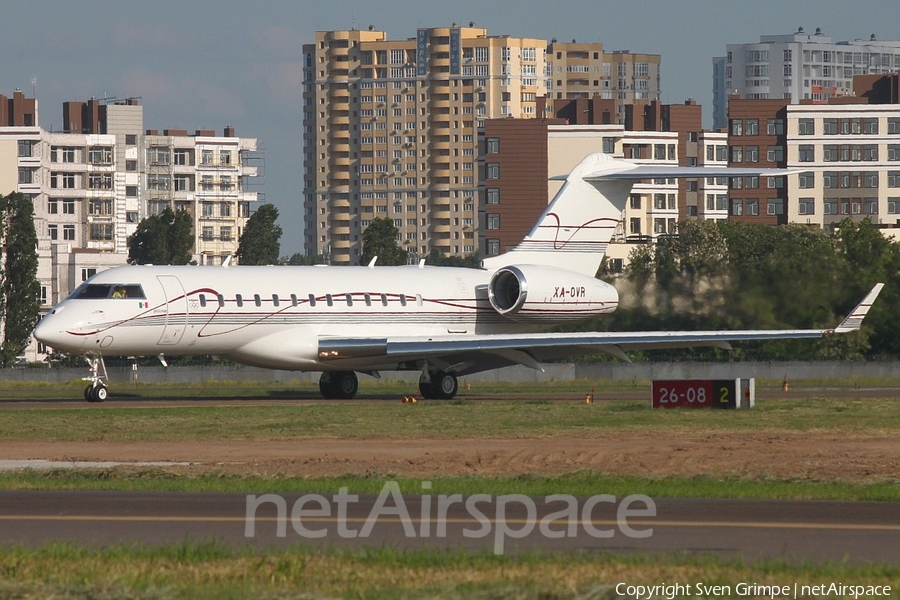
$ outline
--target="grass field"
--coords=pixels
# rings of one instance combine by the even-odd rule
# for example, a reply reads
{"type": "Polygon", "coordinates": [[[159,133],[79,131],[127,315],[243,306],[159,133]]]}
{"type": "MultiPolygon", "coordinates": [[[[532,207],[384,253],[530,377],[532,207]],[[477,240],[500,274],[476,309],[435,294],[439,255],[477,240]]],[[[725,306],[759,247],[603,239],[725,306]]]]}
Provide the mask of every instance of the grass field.
{"type": "Polygon", "coordinates": [[[87,441],[286,440],[319,437],[408,439],[422,436],[513,437],[582,433],[589,434],[626,429],[652,431],[659,428],[693,431],[797,431],[826,430],[834,432],[900,432],[900,399],[873,397],[846,398],[790,398],[762,401],[752,410],[725,411],[653,410],[647,401],[600,401],[587,405],[574,399],[570,402],[531,400],[486,402],[438,401],[407,405],[396,402],[338,403],[308,402],[243,405],[158,407],[108,407],[86,404],[79,408],[4,410],[0,425],[0,441],[87,441]]]}
{"type": "MultiPolygon", "coordinates": [[[[69,545],[0,548],[0,598],[112,599],[117,598],[362,598],[513,599],[614,598],[616,583],[700,582],[733,586],[740,581],[774,585],[836,581],[900,587],[900,567],[892,563],[866,566],[794,564],[777,560],[749,563],[711,556],[686,555],[654,556],[598,553],[504,556],[438,551],[403,552],[382,548],[349,552],[311,549],[261,550],[187,541],[179,545],[149,548],[118,546],[91,548],[69,545]]],[[[84,405],[77,408],[13,408],[0,412],[0,459],[3,442],[70,442],[288,441],[315,438],[364,439],[469,438],[505,437],[526,440],[566,435],[601,436],[629,431],[652,437],[656,431],[749,433],[822,432],[834,436],[873,433],[891,437],[900,435],[900,398],[863,390],[848,397],[829,397],[827,391],[799,398],[790,394],[760,401],[752,411],[654,411],[646,400],[606,400],[584,405],[585,382],[505,389],[506,393],[527,392],[528,400],[471,402],[462,394],[458,400],[405,405],[388,397],[409,392],[407,385],[395,384],[374,388],[386,399],[370,402],[283,401],[284,390],[275,387],[254,397],[269,396],[276,400],[269,404],[213,403],[196,406],[84,405]],[[572,401],[541,401],[541,392],[572,392],[572,401]]],[[[698,477],[642,478],[576,471],[562,476],[474,477],[432,477],[432,493],[522,493],[539,497],[560,492],[584,497],[601,491],[616,495],[642,493],[654,497],[712,497],[900,501],[900,480],[864,483],[698,477]]],[[[347,486],[352,493],[378,493],[388,474],[318,479],[210,472],[187,473],[166,469],[116,469],[0,472],[1,489],[53,489],[301,493],[309,491],[328,493],[347,486]]],[[[131,398],[172,396],[172,387],[128,390],[131,398]]],[[[206,385],[197,396],[243,396],[245,391],[206,385]]],[[[419,491],[420,479],[398,478],[402,490],[419,491]]],[[[503,394],[505,386],[483,387],[477,392],[503,394]]],[[[48,385],[46,397],[59,397],[59,389],[48,385]]],[[[633,391],[631,385],[603,390],[633,391]]]]}
{"type": "Polygon", "coordinates": [[[821,584],[824,580],[896,586],[900,580],[900,567],[893,565],[850,566],[841,564],[797,565],[782,561],[743,562],[707,556],[676,555],[647,557],[596,553],[528,555],[508,557],[450,551],[398,551],[384,548],[359,551],[315,551],[298,548],[261,553],[247,549],[232,549],[215,543],[189,543],[159,548],[115,546],[99,549],[87,549],[70,545],[49,545],[38,549],[10,548],[0,554],[0,595],[4,598],[45,598],[106,600],[116,598],[166,599],[309,598],[363,598],[369,600],[408,598],[511,600],[536,600],[621,598],[615,592],[617,583],[636,584],[683,583],[730,586],[734,596],[736,582],[754,582],[761,585],[821,584]]]}

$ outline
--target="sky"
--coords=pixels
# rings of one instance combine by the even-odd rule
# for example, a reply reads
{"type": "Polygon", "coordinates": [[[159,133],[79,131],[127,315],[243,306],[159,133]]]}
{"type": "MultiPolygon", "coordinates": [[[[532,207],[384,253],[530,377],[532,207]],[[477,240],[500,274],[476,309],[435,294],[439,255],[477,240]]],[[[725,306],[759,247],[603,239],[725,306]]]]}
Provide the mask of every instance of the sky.
{"type": "Polygon", "coordinates": [[[156,0],[147,3],[128,0],[6,0],[0,7],[0,92],[9,97],[17,87],[39,101],[39,126],[51,130],[62,129],[62,102],[104,98],[141,97],[145,129],[216,129],[234,125],[237,136],[258,138],[266,156],[262,187],[266,201],[278,206],[283,234],[281,255],[302,251],[302,44],[314,41],[315,31],[374,27],[396,40],[415,36],[416,28],[469,24],[487,28],[488,34],[603,43],[605,50],[625,50],[662,55],[662,102],[679,103],[693,97],[703,106],[704,126],[712,126],[712,57],[725,55],[726,44],[757,42],[760,35],[793,33],[800,25],[809,33],[818,27],[835,41],[853,39],[900,40],[900,3],[896,0],[756,0],[752,2],[728,0],[525,0],[518,2],[491,0],[416,1],[402,0],[336,0],[311,2],[304,0],[156,0]]]}

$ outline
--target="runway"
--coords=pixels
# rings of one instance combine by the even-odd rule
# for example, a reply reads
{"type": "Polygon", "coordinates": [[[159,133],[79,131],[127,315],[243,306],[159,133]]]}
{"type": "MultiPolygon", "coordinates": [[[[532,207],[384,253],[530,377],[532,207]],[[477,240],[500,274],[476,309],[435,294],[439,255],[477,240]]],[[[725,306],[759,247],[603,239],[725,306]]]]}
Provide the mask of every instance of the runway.
{"type": "Polygon", "coordinates": [[[653,499],[654,515],[643,500],[630,502],[623,526],[622,498],[595,500],[589,512],[583,512],[590,499],[579,498],[572,520],[558,512],[567,504],[531,498],[536,513],[528,515],[528,501],[521,497],[481,499],[471,509],[464,498],[443,507],[445,517],[439,518],[438,495],[404,495],[400,503],[383,491],[381,504],[375,495],[344,498],[324,493],[318,501],[307,495],[298,507],[298,495],[274,495],[250,501],[242,494],[41,491],[0,491],[0,544],[22,544],[33,546],[53,541],[71,541],[89,545],[120,543],[166,544],[216,539],[232,546],[281,547],[299,544],[340,548],[393,546],[399,548],[454,548],[497,552],[512,553],[535,550],[630,553],[672,553],[707,554],[751,560],[763,558],[801,562],[896,563],[900,558],[900,505],[894,503],[680,499],[653,499]],[[254,518],[248,527],[248,514],[254,518]]]}

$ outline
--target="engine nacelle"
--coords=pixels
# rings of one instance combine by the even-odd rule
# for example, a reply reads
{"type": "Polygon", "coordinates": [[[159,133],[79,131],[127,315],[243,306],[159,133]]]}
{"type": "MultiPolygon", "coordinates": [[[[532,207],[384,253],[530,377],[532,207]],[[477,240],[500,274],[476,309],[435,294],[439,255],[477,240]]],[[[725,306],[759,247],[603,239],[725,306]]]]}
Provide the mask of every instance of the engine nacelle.
{"type": "Polygon", "coordinates": [[[600,280],[579,273],[551,267],[535,265],[518,265],[504,267],[496,271],[491,278],[488,288],[489,303],[499,314],[516,321],[540,323],[548,323],[579,319],[614,311],[618,304],[618,293],[612,286],[600,280]]]}

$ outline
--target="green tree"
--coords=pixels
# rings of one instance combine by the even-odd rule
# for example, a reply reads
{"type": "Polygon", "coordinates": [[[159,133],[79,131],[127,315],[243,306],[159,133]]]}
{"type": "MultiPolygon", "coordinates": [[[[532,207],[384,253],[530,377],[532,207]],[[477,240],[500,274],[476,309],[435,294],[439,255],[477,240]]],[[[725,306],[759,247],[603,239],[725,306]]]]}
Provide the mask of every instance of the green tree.
{"type": "Polygon", "coordinates": [[[182,265],[190,263],[194,244],[193,231],[193,222],[191,216],[184,210],[173,211],[168,207],[160,213],[146,218],[139,223],[135,233],[128,238],[127,243],[129,250],[128,263],[133,264],[182,265]]]}
{"type": "Polygon", "coordinates": [[[465,256],[448,256],[436,248],[433,248],[426,259],[426,264],[434,266],[444,266],[474,268],[480,268],[481,264],[480,256],[476,253],[471,253],[465,256]]]}
{"type": "Polygon", "coordinates": [[[37,237],[34,225],[33,202],[20,193],[13,193],[0,199],[0,235],[5,251],[0,277],[0,316],[4,322],[3,341],[0,350],[0,365],[9,366],[28,346],[38,315],[40,304],[40,285],[36,277],[38,265],[37,249],[37,237]]]}
{"type": "Polygon", "coordinates": [[[390,218],[375,218],[363,233],[363,251],[359,262],[363,265],[368,264],[374,256],[378,256],[377,265],[403,265],[407,263],[408,253],[396,243],[399,231],[390,218]]]}
{"type": "Polygon", "coordinates": [[[279,263],[280,239],[283,232],[281,227],[276,224],[279,213],[277,208],[272,204],[262,204],[248,220],[239,241],[239,246],[237,252],[238,263],[242,265],[273,265],[279,263]]]}
{"type": "Polygon", "coordinates": [[[314,265],[325,264],[325,259],[323,255],[307,256],[306,254],[298,252],[293,254],[289,257],[282,257],[279,261],[280,264],[295,266],[314,265]]]}

